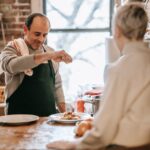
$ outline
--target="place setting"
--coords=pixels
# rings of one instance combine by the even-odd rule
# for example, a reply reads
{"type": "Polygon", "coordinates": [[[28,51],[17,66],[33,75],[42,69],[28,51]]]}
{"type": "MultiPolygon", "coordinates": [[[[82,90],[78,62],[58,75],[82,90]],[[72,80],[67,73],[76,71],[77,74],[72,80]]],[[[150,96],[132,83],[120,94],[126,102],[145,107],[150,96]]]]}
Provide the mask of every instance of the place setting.
{"type": "Polygon", "coordinates": [[[48,123],[53,122],[67,124],[75,124],[77,122],[82,121],[91,117],[90,114],[77,112],[73,112],[69,111],[71,112],[57,113],[49,116],[48,123]]]}
{"type": "Polygon", "coordinates": [[[6,125],[15,126],[24,125],[28,124],[33,123],[39,120],[39,116],[28,114],[14,114],[10,115],[0,116],[0,125],[6,125]]]}

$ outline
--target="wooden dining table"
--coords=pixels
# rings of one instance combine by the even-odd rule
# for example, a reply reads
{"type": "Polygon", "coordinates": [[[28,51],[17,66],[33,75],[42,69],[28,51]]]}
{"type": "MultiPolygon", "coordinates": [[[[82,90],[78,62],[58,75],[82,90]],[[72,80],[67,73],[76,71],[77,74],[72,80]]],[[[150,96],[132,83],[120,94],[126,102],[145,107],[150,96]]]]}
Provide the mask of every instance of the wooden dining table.
{"type": "Polygon", "coordinates": [[[65,124],[50,122],[48,122],[48,117],[39,117],[41,118],[37,121],[29,124],[16,126],[0,125],[0,150],[43,150],[47,149],[46,145],[50,142],[54,141],[55,140],[72,140],[76,138],[74,132],[75,124],[65,124]]]}

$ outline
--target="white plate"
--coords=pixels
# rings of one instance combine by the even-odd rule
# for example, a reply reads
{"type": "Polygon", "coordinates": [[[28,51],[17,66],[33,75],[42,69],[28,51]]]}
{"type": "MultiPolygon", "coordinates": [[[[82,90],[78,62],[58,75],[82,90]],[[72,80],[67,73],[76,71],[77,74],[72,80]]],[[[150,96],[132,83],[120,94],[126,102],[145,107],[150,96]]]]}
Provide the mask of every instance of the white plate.
{"type": "Polygon", "coordinates": [[[0,116],[0,124],[15,125],[20,125],[29,123],[39,120],[39,117],[34,115],[19,114],[14,114],[16,115],[10,115],[0,116]]]}
{"type": "Polygon", "coordinates": [[[63,113],[58,113],[56,114],[50,115],[49,118],[48,122],[53,122],[66,123],[75,123],[79,121],[81,121],[87,119],[91,117],[89,114],[85,113],[75,113],[75,114],[80,116],[80,119],[70,120],[61,119],[63,115],[63,113]]]}

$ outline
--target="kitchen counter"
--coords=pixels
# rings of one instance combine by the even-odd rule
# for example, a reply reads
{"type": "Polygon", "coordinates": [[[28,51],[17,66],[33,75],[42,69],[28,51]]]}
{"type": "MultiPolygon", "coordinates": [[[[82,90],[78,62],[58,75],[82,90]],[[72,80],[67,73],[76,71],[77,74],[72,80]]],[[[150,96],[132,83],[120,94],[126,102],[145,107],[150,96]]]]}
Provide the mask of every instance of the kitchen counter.
{"type": "Polygon", "coordinates": [[[48,118],[46,117],[41,117],[38,121],[31,124],[24,125],[18,126],[0,126],[0,150],[22,150],[20,149],[27,150],[38,150],[43,150],[47,149],[46,146],[50,141],[57,140],[61,139],[66,140],[70,139],[71,140],[75,138],[74,131],[75,125],[73,124],[65,124],[47,123],[48,118]]]}

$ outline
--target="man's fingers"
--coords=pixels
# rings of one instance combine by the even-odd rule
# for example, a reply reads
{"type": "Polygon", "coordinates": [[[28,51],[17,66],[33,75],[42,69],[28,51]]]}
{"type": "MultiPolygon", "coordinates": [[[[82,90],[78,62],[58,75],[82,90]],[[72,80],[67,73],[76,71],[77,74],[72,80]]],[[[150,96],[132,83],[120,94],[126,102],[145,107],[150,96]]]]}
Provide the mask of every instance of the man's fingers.
{"type": "Polygon", "coordinates": [[[52,54],[54,55],[51,55],[51,59],[52,59],[57,62],[61,62],[62,61],[66,63],[68,63],[72,62],[72,57],[67,53],[63,50],[59,51],[57,51],[52,54]]]}
{"type": "Polygon", "coordinates": [[[67,55],[68,56],[64,56],[63,55],[62,60],[67,63],[72,62],[72,58],[71,57],[67,55]]]}

